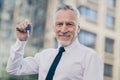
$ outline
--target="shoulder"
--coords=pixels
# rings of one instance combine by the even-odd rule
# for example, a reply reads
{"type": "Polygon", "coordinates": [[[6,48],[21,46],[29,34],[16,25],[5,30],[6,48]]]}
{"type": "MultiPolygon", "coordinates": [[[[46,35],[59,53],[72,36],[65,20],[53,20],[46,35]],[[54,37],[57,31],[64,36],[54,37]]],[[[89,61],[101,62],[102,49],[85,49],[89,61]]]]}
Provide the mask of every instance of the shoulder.
{"type": "Polygon", "coordinates": [[[102,60],[98,54],[94,49],[87,47],[81,44],[80,43],[79,48],[81,52],[79,53],[83,55],[83,59],[86,64],[88,64],[90,62],[97,62],[102,64],[103,63],[102,60]]]}
{"type": "Polygon", "coordinates": [[[83,52],[91,54],[95,53],[97,52],[93,49],[88,47],[81,44],[78,45],[79,47],[78,46],[79,50],[83,51],[83,52]]]}
{"type": "Polygon", "coordinates": [[[93,49],[85,46],[81,44],[77,45],[79,46],[78,49],[81,55],[82,53],[85,57],[98,56],[97,52],[93,49]]]}

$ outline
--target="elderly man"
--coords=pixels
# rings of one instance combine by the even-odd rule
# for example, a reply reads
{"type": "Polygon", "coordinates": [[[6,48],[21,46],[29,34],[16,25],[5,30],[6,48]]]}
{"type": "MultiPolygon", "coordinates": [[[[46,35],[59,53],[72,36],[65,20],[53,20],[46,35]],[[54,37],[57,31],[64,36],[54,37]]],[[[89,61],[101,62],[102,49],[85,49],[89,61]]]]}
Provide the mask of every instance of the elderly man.
{"type": "Polygon", "coordinates": [[[28,20],[24,20],[21,24],[17,25],[16,30],[17,38],[18,38],[16,42],[12,47],[11,50],[10,55],[7,66],[7,70],[10,74],[17,75],[40,74],[39,75],[39,80],[103,80],[103,65],[100,59],[96,53],[96,52],[80,44],[77,37],[78,37],[78,33],[80,32],[80,26],[79,21],[80,15],[77,9],[69,5],[61,5],[63,6],[59,6],[56,11],[54,23],[54,29],[58,43],[59,43],[59,45],[57,49],[48,49],[41,51],[43,52],[38,53],[33,57],[29,57],[23,58],[24,54],[24,49],[27,42],[28,36],[28,34],[26,30],[26,26],[29,25],[30,27],[30,34],[32,31],[32,26],[28,20]]]}

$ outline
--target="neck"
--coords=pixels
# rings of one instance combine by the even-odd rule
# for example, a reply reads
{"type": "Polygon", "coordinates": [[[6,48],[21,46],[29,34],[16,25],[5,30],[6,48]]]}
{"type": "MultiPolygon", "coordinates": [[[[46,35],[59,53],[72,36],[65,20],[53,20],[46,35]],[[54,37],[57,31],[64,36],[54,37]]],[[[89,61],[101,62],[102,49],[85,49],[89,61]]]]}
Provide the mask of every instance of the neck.
{"type": "Polygon", "coordinates": [[[76,40],[73,40],[71,44],[67,45],[61,45],[58,41],[58,48],[61,47],[68,47],[75,43],[76,42],[78,42],[78,38],[74,39],[76,40]]]}

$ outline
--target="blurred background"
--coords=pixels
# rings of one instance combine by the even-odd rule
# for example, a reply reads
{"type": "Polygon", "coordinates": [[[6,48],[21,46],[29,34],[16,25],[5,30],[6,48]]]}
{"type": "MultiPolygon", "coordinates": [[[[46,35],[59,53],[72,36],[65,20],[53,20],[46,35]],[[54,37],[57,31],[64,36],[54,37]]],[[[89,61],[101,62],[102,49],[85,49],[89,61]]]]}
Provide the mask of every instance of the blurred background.
{"type": "Polygon", "coordinates": [[[44,49],[54,47],[52,48],[57,48],[57,43],[53,29],[52,22],[56,7],[57,6],[64,3],[73,5],[74,6],[78,9],[81,15],[80,20],[81,30],[78,37],[80,43],[89,47],[93,49],[97,52],[104,63],[104,80],[120,80],[120,0],[0,0],[0,80],[37,80],[38,76],[38,75],[15,76],[9,75],[6,71],[6,66],[10,51],[10,47],[14,44],[16,40],[15,32],[15,25],[21,21],[22,20],[27,18],[28,19],[32,22],[33,26],[33,33],[28,41],[28,43],[25,50],[25,57],[28,56],[32,56],[36,53],[43,50],[44,49]]]}

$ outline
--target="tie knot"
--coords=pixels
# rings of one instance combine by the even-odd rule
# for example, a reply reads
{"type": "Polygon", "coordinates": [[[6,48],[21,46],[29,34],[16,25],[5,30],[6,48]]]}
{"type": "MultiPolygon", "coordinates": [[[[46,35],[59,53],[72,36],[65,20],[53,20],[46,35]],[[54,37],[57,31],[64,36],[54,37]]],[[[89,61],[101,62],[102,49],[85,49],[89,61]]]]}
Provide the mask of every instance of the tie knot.
{"type": "Polygon", "coordinates": [[[64,47],[60,47],[59,50],[59,52],[64,52],[65,51],[64,47]]]}

